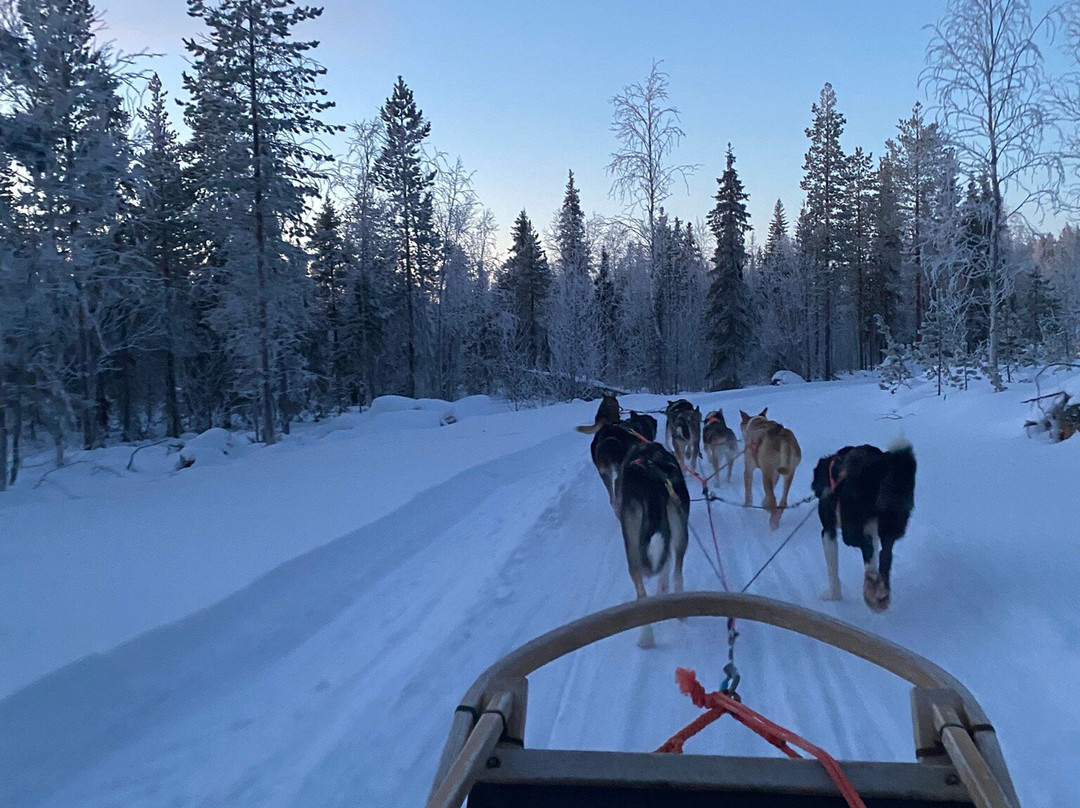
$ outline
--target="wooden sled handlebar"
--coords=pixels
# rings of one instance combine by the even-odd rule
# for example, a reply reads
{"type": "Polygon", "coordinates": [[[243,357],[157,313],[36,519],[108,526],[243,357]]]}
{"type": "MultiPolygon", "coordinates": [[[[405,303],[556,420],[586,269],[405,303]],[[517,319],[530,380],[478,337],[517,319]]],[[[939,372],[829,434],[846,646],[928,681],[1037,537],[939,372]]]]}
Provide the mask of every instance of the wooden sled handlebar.
{"type": "Polygon", "coordinates": [[[428,808],[456,808],[462,804],[488,755],[502,736],[523,740],[526,705],[526,676],[551,661],[610,636],[659,621],[685,617],[732,617],[787,629],[856,655],[914,684],[912,703],[916,748],[920,755],[933,747],[949,757],[977,806],[988,808],[1020,808],[995,732],[981,706],[962,684],[939,666],[899,645],[825,615],[792,604],[755,595],[711,592],[692,592],[651,597],[612,607],[561,626],[517,648],[484,671],[468,690],[455,713],[427,804],[428,808]]]}

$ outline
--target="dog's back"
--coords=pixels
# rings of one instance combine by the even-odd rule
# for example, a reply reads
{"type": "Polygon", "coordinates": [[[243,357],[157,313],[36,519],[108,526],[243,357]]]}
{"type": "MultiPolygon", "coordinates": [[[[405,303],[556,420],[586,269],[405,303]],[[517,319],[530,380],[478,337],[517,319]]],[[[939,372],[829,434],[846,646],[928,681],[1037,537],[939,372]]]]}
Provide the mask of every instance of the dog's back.
{"type": "Polygon", "coordinates": [[[681,555],[685,550],[687,537],[687,521],[690,503],[689,496],[678,462],[672,454],[660,444],[639,442],[628,451],[618,483],[619,518],[622,525],[628,560],[632,573],[637,570],[646,576],[654,575],[664,569],[671,552],[681,555]]]}
{"type": "Polygon", "coordinates": [[[905,441],[891,444],[879,462],[881,473],[880,484],[878,488],[877,505],[879,528],[882,534],[898,538],[904,535],[911,512],[914,508],[914,496],[916,469],[916,462],[911,445],[905,441]]]}
{"type": "Polygon", "coordinates": [[[708,413],[705,418],[702,435],[705,446],[715,445],[735,450],[737,446],[737,439],[732,429],[726,425],[722,410],[717,410],[708,413]]]}
{"type": "Polygon", "coordinates": [[[770,420],[760,415],[750,419],[745,429],[745,439],[748,447],[753,447],[751,455],[760,468],[773,468],[778,475],[791,475],[801,461],[801,448],[793,432],[778,422],[770,420]]]}
{"type": "Polygon", "coordinates": [[[657,420],[652,416],[648,414],[631,411],[630,417],[620,424],[650,441],[654,441],[657,433],[657,420]]]}

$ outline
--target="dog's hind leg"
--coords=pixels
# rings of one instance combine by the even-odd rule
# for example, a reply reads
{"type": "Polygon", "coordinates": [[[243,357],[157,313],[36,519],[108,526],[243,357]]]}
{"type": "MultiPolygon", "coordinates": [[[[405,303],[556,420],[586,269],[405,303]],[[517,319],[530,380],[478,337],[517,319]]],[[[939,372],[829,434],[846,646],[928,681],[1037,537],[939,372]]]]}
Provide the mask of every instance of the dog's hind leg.
{"type": "Polygon", "coordinates": [[[766,470],[762,468],[762,478],[764,490],[764,495],[763,506],[770,512],[770,529],[775,530],[779,527],[781,512],[777,507],[775,495],[775,489],[777,481],[777,475],[775,471],[771,469],[766,470]]]}
{"type": "Polygon", "coordinates": [[[749,507],[753,504],[752,499],[752,483],[754,468],[748,455],[744,459],[744,487],[745,491],[744,506],[749,507]]]}
{"type": "MultiPolygon", "coordinates": [[[[864,559],[864,600],[871,609],[876,612],[884,611],[889,606],[889,590],[881,572],[882,542],[878,532],[878,523],[876,518],[868,521],[864,528],[863,541],[861,545],[864,559]]],[[[891,568],[891,546],[889,562],[891,568]]]]}
{"type": "MultiPolygon", "coordinates": [[[[683,568],[684,558],[688,543],[687,515],[679,504],[670,501],[667,510],[667,514],[671,530],[671,553],[674,557],[673,570],[673,587],[675,594],[684,592],[683,568]]],[[[686,622],[686,618],[682,617],[679,622],[686,622]]]]}
{"type": "Polygon", "coordinates": [[[822,600],[838,601],[842,599],[841,585],[838,573],[838,558],[837,523],[836,509],[830,496],[827,495],[819,501],[818,508],[819,517],[822,524],[822,543],[827,569],[828,588],[820,594],[822,600]]]}
{"type": "MultiPolygon", "coordinates": [[[[639,503],[629,501],[620,509],[620,521],[623,534],[629,572],[638,600],[647,597],[643,576],[643,570],[648,560],[641,556],[642,540],[642,533],[646,530],[644,509],[639,503]]],[[[651,624],[642,627],[638,642],[639,647],[650,648],[656,644],[651,624]]]]}

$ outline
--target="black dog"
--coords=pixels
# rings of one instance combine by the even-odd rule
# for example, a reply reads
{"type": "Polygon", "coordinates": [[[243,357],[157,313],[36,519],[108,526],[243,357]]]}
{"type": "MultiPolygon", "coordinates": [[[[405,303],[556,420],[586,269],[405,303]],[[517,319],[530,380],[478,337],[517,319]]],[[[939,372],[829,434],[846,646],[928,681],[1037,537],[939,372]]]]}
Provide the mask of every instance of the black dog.
{"type": "Polygon", "coordinates": [[[828,572],[829,587],[822,597],[831,600],[841,600],[841,585],[839,581],[836,534],[838,520],[844,544],[861,549],[865,567],[863,598],[872,611],[883,611],[888,608],[891,596],[890,579],[894,543],[904,535],[914,503],[916,463],[910,443],[898,442],[884,452],[872,445],[848,446],[819,461],[814,471],[812,488],[819,501],[818,512],[822,527],[822,540],[828,572]]]}
{"type": "Polygon", "coordinates": [[[657,420],[649,415],[631,411],[630,418],[615,424],[604,424],[595,434],[591,444],[591,456],[599,474],[609,494],[609,498],[614,506],[615,481],[630,449],[637,443],[647,443],[655,440],[657,428],[657,420]]]}
{"type": "MultiPolygon", "coordinates": [[[[629,571],[638,598],[648,597],[643,583],[645,577],[658,576],[657,595],[668,592],[670,571],[675,592],[683,592],[683,563],[688,539],[687,524],[690,500],[678,459],[659,443],[636,441],[628,451],[615,488],[615,508],[622,530],[629,571]]],[[[654,643],[652,626],[644,626],[638,642],[641,647],[651,647],[654,643]]]]}

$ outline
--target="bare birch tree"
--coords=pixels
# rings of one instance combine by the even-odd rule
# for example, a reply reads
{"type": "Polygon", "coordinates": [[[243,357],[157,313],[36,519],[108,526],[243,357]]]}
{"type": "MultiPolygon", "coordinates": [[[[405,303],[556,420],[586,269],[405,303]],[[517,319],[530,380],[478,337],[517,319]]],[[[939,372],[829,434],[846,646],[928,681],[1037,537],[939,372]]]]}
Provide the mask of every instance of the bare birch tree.
{"type": "Polygon", "coordinates": [[[1029,0],[950,0],[945,16],[933,27],[922,82],[936,93],[940,117],[951,134],[961,167],[972,177],[987,182],[990,194],[989,266],[987,275],[989,320],[988,359],[990,379],[996,391],[1003,389],[998,362],[1000,310],[1008,292],[1002,276],[1004,230],[1009,219],[1051,195],[1060,177],[1060,159],[1047,148],[1045,139],[1051,125],[1051,109],[1046,100],[1047,85],[1042,54],[1035,39],[1050,25],[1048,15],[1033,23],[1029,0]]]}

